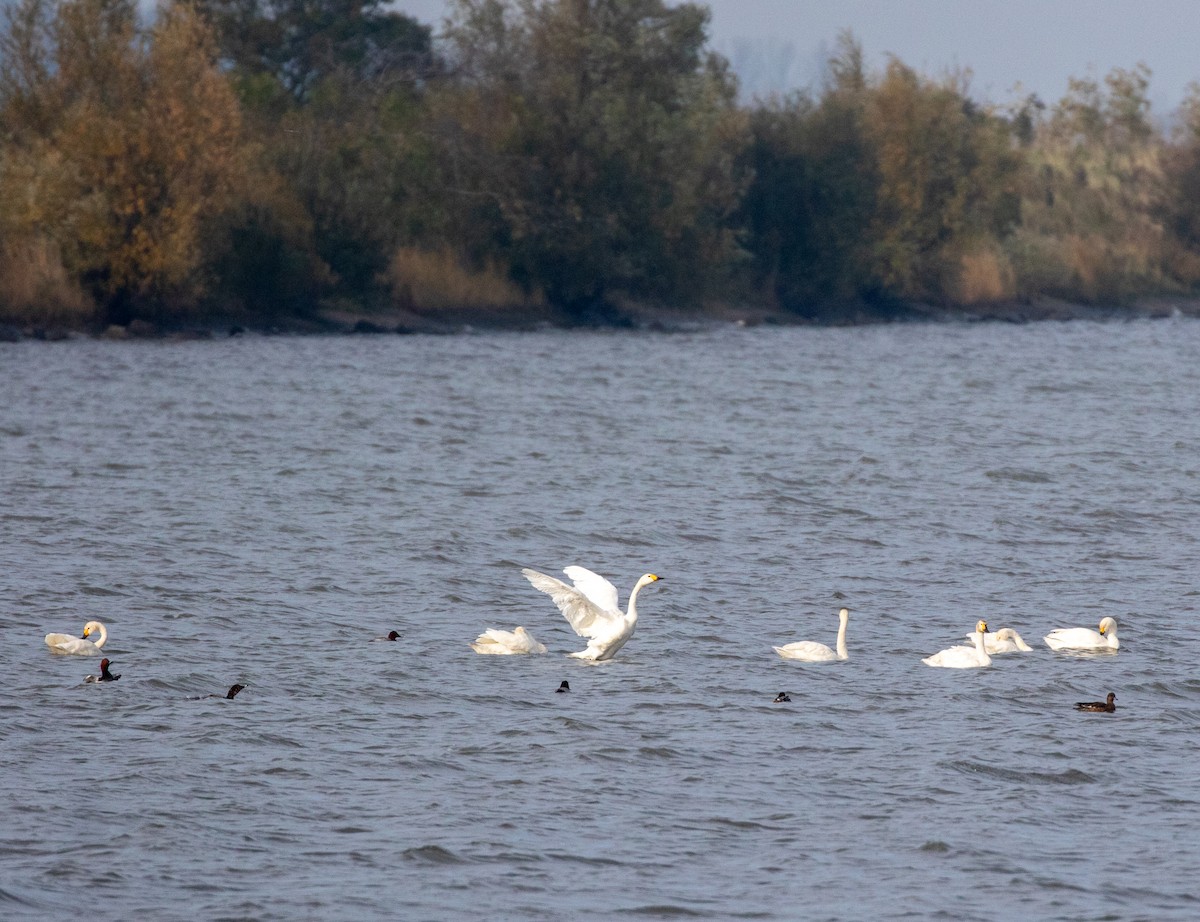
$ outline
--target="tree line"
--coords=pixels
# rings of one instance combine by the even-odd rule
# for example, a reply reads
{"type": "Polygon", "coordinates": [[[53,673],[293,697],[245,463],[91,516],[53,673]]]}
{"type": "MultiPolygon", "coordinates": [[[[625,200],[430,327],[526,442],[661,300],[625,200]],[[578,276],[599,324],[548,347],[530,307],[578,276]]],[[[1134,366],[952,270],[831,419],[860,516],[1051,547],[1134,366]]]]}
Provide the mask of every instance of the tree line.
{"type": "Polygon", "coordinates": [[[142,18],[136,0],[14,0],[0,30],[0,320],[41,325],[185,324],[213,316],[267,324],[347,306],[364,311],[399,306],[423,313],[458,307],[517,312],[548,306],[570,320],[611,322],[630,303],[665,303],[700,312],[715,304],[757,303],[798,317],[829,318],[856,304],[886,316],[910,302],[966,306],[1049,296],[1087,303],[1117,303],[1147,294],[1193,294],[1200,283],[1200,90],[1195,87],[1167,129],[1151,119],[1148,69],[1114,70],[1102,79],[1075,79],[1055,105],[1030,96],[999,106],[974,101],[966,73],[926,76],[896,59],[872,72],[852,34],[841,35],[821,87],[744,103],[727,61],[708,47],[708,10],[700,4],[644,0],[456,0],[440,33],[373,0],[175,0],[142,18]]]}

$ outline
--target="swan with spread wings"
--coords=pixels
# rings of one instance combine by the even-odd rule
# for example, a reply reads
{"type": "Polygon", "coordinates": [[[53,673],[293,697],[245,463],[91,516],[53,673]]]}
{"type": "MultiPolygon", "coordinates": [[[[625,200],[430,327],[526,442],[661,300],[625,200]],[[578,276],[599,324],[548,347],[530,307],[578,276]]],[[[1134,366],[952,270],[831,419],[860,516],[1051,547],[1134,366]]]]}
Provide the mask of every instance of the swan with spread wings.
{"type": "Polygon", "coordinates": [[[652,573],[647,573],[638,580],[631,591],[626,612],[620,612],[617,588],[602,576],[580,566],[569,566],[562,571],[572,580],[573,585],[531,569],[526,568],[521,571],[534,587],[550,596],[577,634],[589,640],[587,648],[569,655],[576,658],[593,661],[611,660],[633,634],[637,621],[636,599],[642,588],[662,578],[652,573]]]}

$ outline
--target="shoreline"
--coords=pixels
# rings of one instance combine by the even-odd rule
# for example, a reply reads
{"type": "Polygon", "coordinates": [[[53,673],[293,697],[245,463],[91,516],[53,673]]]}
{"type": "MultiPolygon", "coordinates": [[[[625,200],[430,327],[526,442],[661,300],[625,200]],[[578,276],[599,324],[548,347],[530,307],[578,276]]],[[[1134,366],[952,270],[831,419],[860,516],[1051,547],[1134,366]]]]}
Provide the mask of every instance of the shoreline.
{"type": "Polygon", "coordinates": [[[530,332],[549,329],[626,329],[668,333],[689,332],[724,326],[806,326],[819,328],[917,323],[1024,323],[1087,321],[1123,321],[1180,317],[1200,318],[1200,297],[1143,297],[1123,305],[1090,305],[1050,297],[965,306],[938,306],[915,303],[900,303],[883,308],[862,303],[824,305],[813,317],[754,305],[721,305],[692,310],[644,303],[624,303],[601,316],[580,319],[552,307],[491,309],[469,308],[422,311],[407,309],[357,310],[343,306],[319,311],[307,317],[247,319],[215,316],[186,323],[160,325],[141,320],[104,329],[55,325],[0,323],[0,344],[31,340],[55,342],[82,338],[106,340],[188,340],[225,338],[243,335],[458,335],[481,332],[530,332]]]}

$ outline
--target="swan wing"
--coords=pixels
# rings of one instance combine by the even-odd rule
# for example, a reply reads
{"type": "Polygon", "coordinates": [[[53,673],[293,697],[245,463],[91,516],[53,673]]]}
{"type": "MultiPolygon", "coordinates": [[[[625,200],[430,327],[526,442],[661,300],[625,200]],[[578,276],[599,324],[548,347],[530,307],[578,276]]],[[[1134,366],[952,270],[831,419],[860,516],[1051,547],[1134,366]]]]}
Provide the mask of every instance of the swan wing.
{"type": "MultiPolygon", "coordinates": [[[[568,585],[558,579],[525,567],[522,572],[535,588],[549,595],[577,634],[586,638],[609,635],[617,628],[622,620],[621,612],[614,610],[606,611],[579,589],[568,585]]],[[[616,599],[616,590],[609,585],[612,590],[612,597],[616,599]]],[[[582,570],[585,574],[591,572],[578,568],[569,568],[573,570],[582,570]]],[[[596,578],[607,584],[602,577],[596,578]]]]}
{"type": "Polygon", "coordinates": [[[602,576],[581,566],[569,566],[562,571],[574,582],[574,587],[602,610],[607,611],[619,612],[619,602],[618,591],[612,583],[602,576]]]}

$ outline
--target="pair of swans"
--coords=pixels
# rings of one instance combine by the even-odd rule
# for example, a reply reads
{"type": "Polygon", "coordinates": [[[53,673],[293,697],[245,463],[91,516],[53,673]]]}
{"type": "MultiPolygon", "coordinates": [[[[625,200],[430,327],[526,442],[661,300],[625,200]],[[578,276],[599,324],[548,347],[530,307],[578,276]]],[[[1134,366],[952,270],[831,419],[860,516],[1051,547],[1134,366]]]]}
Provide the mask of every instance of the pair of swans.
{"type": "Polygon", "coordinates": [[[549,595],[576,633],[589,641],[585,649],[568,655],[575,658],[597,662],[612,659],[634,633],[638,617],[636,602],[640,590],[662,578],[650,572],[639,578],[631,591],[626,612],[620,611],[618,592],[615,586],[605,578],[581,566],[569,566],[562,571],[573,581],[571,586],[558,579],[528,568],[521,569],[523,574],[535,588],[549,595]]]}
{"type": "Polygon", "coordinates": [[[829,662],[849,659],[846,641],[846,633],[849,616],[849,608],[842,607],[839,611],[840,622],[836,642],[836,651],[821,643],[810,641],[795,642],[773,648],[781,658],[806,662],[829,662]]]}
{"type": "Polygon", "coordinates": [[[71,635],[60,633],[50,633],[45,636],[45,641],[52,653],[67,655],[84,655],[93,656],[101,654],[101,649],[107,641],[107,631],[105,625],[97,621],[89,621],[84,627],[82,637],[78,638],[71,635]],[[94,642],[88,639],[94,633],[99,633],[99,639],[94,642]]]}
{"type": "Polygon", "coordinates": [[[976,624],[975,631],[967,634],[966,638],[972,641],[972,646],[959,645],[945,649],[922,660],[927,666],[943,668],[980,668],[990,666],[992,662],[991,656],[1017,652],[1028,652],[1032,650],[1014,629],[1004,628],[996,632],[989,632],[986,621],[981,619],[976,624]]]}
{"type": "Polygon", "coordinates": [[[1020,652],[1031,652],[1032,648],[1028,645],[1014,629],[1005,627],[995,632],[988,632],[986,621],[981,619],[976,623],[975,631],[967,634],[966,639],[974,643],[976,633],[984,634],[985,651],[990,655],[1020,652]]]}

